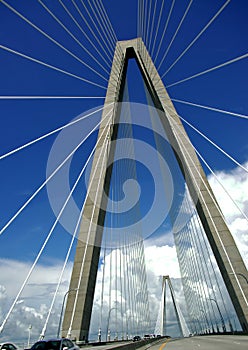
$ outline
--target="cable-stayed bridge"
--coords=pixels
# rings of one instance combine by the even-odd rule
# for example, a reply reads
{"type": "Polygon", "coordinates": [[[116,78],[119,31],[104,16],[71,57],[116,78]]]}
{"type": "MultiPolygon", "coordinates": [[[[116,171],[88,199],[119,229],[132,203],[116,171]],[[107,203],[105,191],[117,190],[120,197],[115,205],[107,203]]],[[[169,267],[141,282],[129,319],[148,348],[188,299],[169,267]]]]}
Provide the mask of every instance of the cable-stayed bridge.
{"type": "MultiPolygon", "coordinates": [[[[119,41],[102,2],[59,1],[56,5],[37,0],[30,8],[27,2],[20,4],[3,0],[1,6],[7,38],[2,37],[1,52],[9,71],[3,73],[5,81],[1,101],[6,117],[19,115],[22,135],[35,129],[34,115],[41,118],[34,137],[27,137],[25,142],[19,142],[2,153],[5,208],[1,228],[3,267],[11,272],[20,270],[21,280],[10,292],[3,283],[3,304],[1,308],[1,335],[6,338],[21,319],[14,320],[18,311],[31,320],[33,332],[39,330],[40,338],[60,334],[80,340],[96,339],[101,340],[126,339],[138,334],[154,334],[162,290],[155,289],[159,284],[159,275],[171,273],[171,263],[159,263],[153,271],[145,261],[155,264],[161,248],[167,254],[176,247],[181,276],[175,280],[177,293],[166,303],[169,322],[165,330],[174,335],[179,332],[177,312],[173,317],[173,305],[180,303],[190,334],[247,332],[247,269],[231,233],[216,198],[217,194],[210,188],[205,172],[220,185],[230,202],[240,226],[235,231],[244,234],[247,224],[245,205],[237,202],[219,180],[213,169],[202,155],[200,148],[192,145],[184,128],[190,128],[229,161],[243,183],[247,172],[244,150],[241,158],[236,159],[197,127],[174,108],[165,86],[169,89],[233,65],[243,63],[247,55],[244,51],[186,77],[167,84],[166,78],[194,46],[228,10],[230,1],[215,5],[184,49],[168,57],[192,11],[200,17],[203,10],[191,1],[179,6],[177,2],[141,1],[136,4],[137,22],[136,39],[119,41]],[[44,125],[44,116],[50,120],[51,113],[57,115],[48,131],[44,125]],[[70,118],[65,124],[58,123],[58,116],[68,114],[70,118]],[[10,174],[16,176],[12,195],[8,192],[11,182],[10,174]],[[13,31],[20,26],[20,41],[13,39],[13,31]],[[54,62],[44,59],[44,51],[50,52],[54,62]],[[47,275],[50,267],[54,268],[51,284],[47,275]],[[29,82],[22,80],[21,66],[29,82]],[[102,107],[95,102],[99,99],[105,102],[102,107]],[[74,261],[70,285],[69,281],[72,262],[74,261]],[[28,164],[26,170],[20,174],[24,164],[28,164]],[[61,262],[55,267],[51,259],[61,262]],[[27,180],[27,169],[32,176],[27,180]],[[21,191],[19,181],[25,184],[21,191]],[[40,277],[39,270],[42,266],[43,272],[40,277]],[[17,201],[16,190],[21,198],[17,201]]],[[[207,111],[213,120],[219,112],[234,121],[231,130],[238,126],[240,141],[245,130],[247,115],[219,106],[212,106],[178,98],[171,98],[176,103],[207,111]]],[[[201,83],[198,89],[203,89],[207,96],[209,87],[201,83]]],[[[219,137],[228,134],[228,129],[222,126],[219,137]]],[[[217,76],[216,86],[222,78],[217,76]]],[[[243,204],[247,200],[243,191],[243,204]]]]}

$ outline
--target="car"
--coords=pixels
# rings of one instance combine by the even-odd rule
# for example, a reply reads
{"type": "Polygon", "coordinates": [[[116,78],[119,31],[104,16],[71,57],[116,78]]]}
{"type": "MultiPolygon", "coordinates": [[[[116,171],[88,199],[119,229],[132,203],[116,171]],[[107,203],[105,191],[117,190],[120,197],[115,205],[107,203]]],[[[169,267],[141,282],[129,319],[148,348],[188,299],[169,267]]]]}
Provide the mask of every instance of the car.
{"type": "Polygon", "coordinates": [[[147,340],[151,338],[150,335],[151,334],[145,334],[144,337],[145,340],[147,340]]]}
{"type": "Polygon", "coordinates": [[[141,337],[137,335],[133,337],[133,342],[138,341],[142,340],[141,339],[141,337]]]}
{"type": "Polygon", "coordinates": [[[6,342],[4,343],[0,343],[0,350],[17,350],[18,348],[14,343],[6,342]]]}
{"type": "Polygon", "coordinates": [[[58,339],[42,340],[38,341],[32,346],[30,350],[74,350],[79,350],[80,348],[76,345],[69,339],[65,338],[60,338],[58,339]]]}

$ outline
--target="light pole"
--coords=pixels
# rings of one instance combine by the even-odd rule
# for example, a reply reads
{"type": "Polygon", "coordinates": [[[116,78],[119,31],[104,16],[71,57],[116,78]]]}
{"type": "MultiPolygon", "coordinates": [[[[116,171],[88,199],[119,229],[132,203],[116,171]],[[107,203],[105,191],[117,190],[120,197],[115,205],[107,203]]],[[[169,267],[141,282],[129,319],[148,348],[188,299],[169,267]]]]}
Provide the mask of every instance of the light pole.
{"type": "Polygon", "coordinates": [[[109,327],[110,315],[112,310],[117,309],[116,307],[112,307],[112,309],[111,307],[108,313],[107,325],[106,336],[106,341],[108,341],[108,336],[110,341],[110,334],[109,327]]]}
{"type": "Polygon", "coordinates": [[[216,300],[212,298],[208,299],[211,301],[214,301],[217,307],[220,317],[222,324],[223,332],[226,332],[226,329],[223,317],[220,310],[219,306],[216,300]]]}
{"type": "Polygon", "coordinates": [[[57,338],[59,338],[61,325],[62,321],[62,319],[64,307],[66,297],[69,293],[73,291],[77,291],[79,289],[77,288],[73,289],[70,289],[64,294],[63,301],[61,309],[60,317],[59,322],[57,334],[57,338]]]}
{"type": "Polygon", "coordinates": [[[98,342],[101,342],[101,328],[99,328],[98,335],[98,342]]]}
{"type": "Polygon", "coordinates": [[[29,325],[28,332],[28,345],[27,345],[29,349],[30,345],[31,333],[32,325],[29,325]]]}

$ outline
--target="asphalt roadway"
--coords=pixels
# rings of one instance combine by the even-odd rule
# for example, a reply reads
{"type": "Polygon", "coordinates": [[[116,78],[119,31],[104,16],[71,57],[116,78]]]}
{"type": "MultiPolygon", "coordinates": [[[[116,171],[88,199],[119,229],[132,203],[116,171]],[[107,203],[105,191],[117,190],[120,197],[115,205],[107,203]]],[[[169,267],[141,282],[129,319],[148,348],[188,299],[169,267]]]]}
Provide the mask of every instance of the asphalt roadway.
{"type": "MultiPolygon", "coordinates": [[[[230,335],[214,335],[212,336],[198,336],[187,338],[166,340],[154,345],[150,344],[149,350],[196,350],[194,349],[203,350],[248,350],[248,336],[230,335]]],[[[145,347],[141,347],[140,350],[145,349],[145,347]]]]}
{"type": "MultiPolygon", "coordinates": [[[[162,339],[153,343],[148,343],[143,346],[137,348],[137,350],[201,350],[248,350],[248,336],[234,335],[213,335],[209,336],[196,336],[187,338],[171,339],[162,339]]],[[[97,346],[93,346],[89,345],[81,347],[82,350],[104,350],[111,349],[113,350],[119,345],[123,346],[123,350],[125,349],[125,345],[130,344],[130,340],[129,342],[123,342],[118,344],[114,343],[110,344],[108,343],[103,345],[97,346]]]]}

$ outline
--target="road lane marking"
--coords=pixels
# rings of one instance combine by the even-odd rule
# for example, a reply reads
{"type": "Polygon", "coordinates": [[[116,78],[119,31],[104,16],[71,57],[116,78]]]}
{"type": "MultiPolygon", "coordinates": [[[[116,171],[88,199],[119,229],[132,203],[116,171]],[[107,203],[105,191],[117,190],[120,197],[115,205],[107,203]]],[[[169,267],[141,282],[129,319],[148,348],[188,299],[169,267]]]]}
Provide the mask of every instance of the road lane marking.
{"type": "Polygon", "coordinates": [[[159,347],[159,350],[162,350],[170,340],[169,338],[168,340],[159,347]]]}

